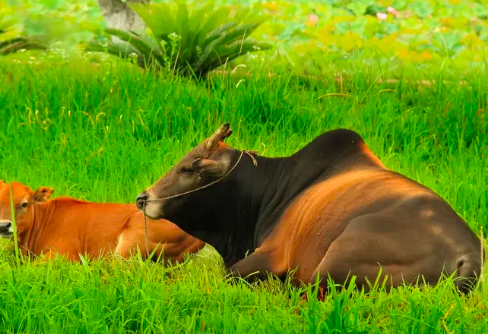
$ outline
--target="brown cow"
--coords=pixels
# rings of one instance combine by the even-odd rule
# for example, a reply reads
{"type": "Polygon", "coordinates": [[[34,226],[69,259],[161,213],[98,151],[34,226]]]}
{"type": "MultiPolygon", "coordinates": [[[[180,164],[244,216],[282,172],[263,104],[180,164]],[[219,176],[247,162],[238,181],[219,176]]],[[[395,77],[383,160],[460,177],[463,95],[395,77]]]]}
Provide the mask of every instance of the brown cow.
{"type": "Polygon", "coordinates": [[[190,234],[214,246],[223,257],[226,266],[232,274],[244,277],[257,272],[257,277],[265,278],[268,272],[282,278],[295,269],[294,282],[313,283],[320,274],[322,288],[326,288],[328,274],[337,283],[345,283],[351,275],[355,275],[357,284],[367,289],[378,276],[381,265],[383,277],[388,276],[387,289],[403,283],[412,284],[421,276],[430,284],[436,284],[443,275],[455,274],[457,287],[464,292],[469,291],[481,271],[481,243],[471,229],[442,198],[426,187],[398,173],[388,170],[369,149],[361,137],[353,131],[342,129],[325,132],[290,157],[268,158],[231,148],[222,141],[233,132],[225,123],[209,138],[192,150],[173,168],[152,186],[138,196],[137,203],[139,207],[146,205],[146,213],[154,219],[168,219],[190,234]]]}
{"type": "MultiPolygon", "coordinates": [[[[19,247],[24,255],[36,255],[45,254],[47,258],[53,257],[58,253],[74,261],[80,261],[79,254],[88,255],[92,258],[99,258],[113,251],[126,259],[139,248],[143,257],[147,257],[143,218],[143,214],[133,204],[95,203],[64,197],[48,200],[53,193],[53,189],[46,187],[41,187],[35,191],[20,183],[14,182],[7,184],[0,180],[0,236],[10,238],[14,233],[11,219],[10,188],[12,189],[13,205],[15,214],[19,247]]],[[[173,262],[182,260],[185,254],[199,251],[205,243],[187,234],[172,223],[166,220],[160,220],[156,222],[148,220],[147,229],[149,254],[155,250],[154,259],[158,258],[161,254],[165,261],[169,260],[173,262]]]]}

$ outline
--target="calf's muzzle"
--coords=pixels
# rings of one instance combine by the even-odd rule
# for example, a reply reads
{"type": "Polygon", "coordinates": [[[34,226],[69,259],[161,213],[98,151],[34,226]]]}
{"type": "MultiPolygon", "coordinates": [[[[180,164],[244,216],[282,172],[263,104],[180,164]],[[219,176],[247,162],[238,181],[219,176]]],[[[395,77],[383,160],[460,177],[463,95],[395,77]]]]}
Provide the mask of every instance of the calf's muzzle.
{"type": "Polygon", "coordinates": [[[12,230],[13,226],[11,221],[0,221],[0,235],[6,236],[4,235],[10,235],[13,233],[12,230]]]}

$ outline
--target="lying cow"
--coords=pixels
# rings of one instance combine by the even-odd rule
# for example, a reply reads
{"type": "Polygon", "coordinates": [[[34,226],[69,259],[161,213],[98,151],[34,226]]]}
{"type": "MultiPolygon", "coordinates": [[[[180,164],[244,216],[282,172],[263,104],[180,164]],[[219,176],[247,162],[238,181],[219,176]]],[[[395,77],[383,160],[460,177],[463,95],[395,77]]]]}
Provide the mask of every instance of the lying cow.
{"type": "Polygon", "coordinates": [[[362,138],[353,131],[341,129],[324,133],[290,157],[268,158],[233,149],[222,141],[232,133],[228,124],[223,124],[213,135],[192,150],[162,178],[137,197],[137,205],[154,219],[169,219],[190,234],[210,244],[222,255],[226,266],[233,275],[245,277],[256,271],[261,278],[270,273],[282,278],[295,268],[294,283],[314,283],[319,273],[322,288],[327,287],[327,275],[337,283],[345,283],[350,275],[356,275],[356,284],[365,288],[378,277],[380,265],[383,277],[388,274],[387,290],[402,283],[413,284],[421,274],[427,284],[435,285],[444,274],[458,276],[456,284],[460,291],[469,292],[481,271],[481,242],[467,225],[442,198],[426,187],[398,173],[388,170],[368,148],[362,138]]]}
{"type": "MultiPolygon", "coordinates": [[[[41,187],[35,191],[20,183],[13,182],[9,185],[0,180],[0,236],[10,238],[14,232],[11,219],[10,188],[12,189],[13,205],[15,214],[19,247],[24,255],[36,255],[45,254],[47,258],[52,258],[58,253],[74,261],[80,261],[79,254],[88,255],[93,258],[98,258],[113,251],[126,259],[139,248],[142,255],[146,257],[146,244],[143,215],[134,204],[95,203],[63,197],[48,200],[53,193],[53,189],[46,187],[41,187]]],[[[162,254],[163,260],[181,261],[185,253],[195,253],[203,247],[205,243],[187,234],[172,223],[166,220],[156,222],[148,220],[147,229],[149,255],[155,250],[154,258],[158,258],[162,254]]]]}

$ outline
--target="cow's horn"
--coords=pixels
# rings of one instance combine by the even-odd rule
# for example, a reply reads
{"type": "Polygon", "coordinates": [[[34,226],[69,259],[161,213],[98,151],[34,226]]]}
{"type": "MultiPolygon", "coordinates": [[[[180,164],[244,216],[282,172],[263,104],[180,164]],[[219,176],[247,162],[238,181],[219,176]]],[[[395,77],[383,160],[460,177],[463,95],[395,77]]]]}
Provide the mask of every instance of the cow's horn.
{"type": "Polygon", "coordinates": [[[232,129],[230,129],[230,123],[223,123],[208,140],[206,146],[207,150],[211,150],[217,146],[219,142],[219,141],[223,141],[225,138],[229,137],[232,133],[232,129]]]}

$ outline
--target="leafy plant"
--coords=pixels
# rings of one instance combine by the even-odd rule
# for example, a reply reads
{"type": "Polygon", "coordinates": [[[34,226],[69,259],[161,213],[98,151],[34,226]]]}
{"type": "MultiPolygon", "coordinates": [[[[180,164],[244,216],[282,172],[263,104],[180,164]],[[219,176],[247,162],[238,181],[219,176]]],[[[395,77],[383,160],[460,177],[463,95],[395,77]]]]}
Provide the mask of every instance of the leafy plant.
{"type": "Polygon", "coordinates": [[[15,20],[9,19],[5,19],[3,16],[0,20],[0,56],[4,56],[10,54],[21,51],[21,50],[46,49],[46,45],[38,38],[22,36],[17,36],[13,37],[12,35],[17,35],[14,31],[15,20]]]}
{"type": "Polygon", "coordinates": [[[132,8],[137,12],[149,28],[147,34],[143,34],[110,28],[105,29],[103,34],[89,42],[85,50],[106,52],[124,58],[136,58],[138,65],[144,68],[154,66],[158,69],[165,68],[183,75],[190,75],[194,74],[198,77],[204,76],[209,72],[239,57],[255,51],[269,49],[271,45],[258,42],[248,36],[265,21],[262,17],[250,16],[250,10],[241,10],[235,14],[230,7],[215,7],[211,4],[189,9],[187,5],[180,3],[175,5],[160,3],[151,5],[139,4],[131,4],[132,8]],[[128,43],[120,43],[115,40],[119,39],[128,43]]]}

